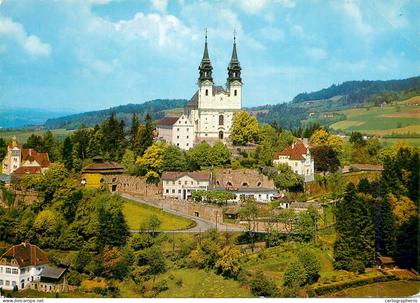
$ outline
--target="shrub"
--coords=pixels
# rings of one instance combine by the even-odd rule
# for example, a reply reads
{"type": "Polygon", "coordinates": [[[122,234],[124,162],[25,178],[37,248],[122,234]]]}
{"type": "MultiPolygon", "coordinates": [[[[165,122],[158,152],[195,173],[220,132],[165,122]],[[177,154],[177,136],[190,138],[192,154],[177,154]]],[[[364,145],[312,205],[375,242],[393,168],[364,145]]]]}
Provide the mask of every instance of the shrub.
{"type": "Polygon", "coordinates": [[[316,255],[311,250],[307,249],[304,249],[298,252],[298,259],[300,263],[301,263],[306,273],[306,283],[312,284],[318,280],[320,276],[319,272],[320,274],[321,265],[316,255]]]}
{"type": "Polygon", "coordinates": [[[67,278],[69,284],[72,285],[79,286],[81,282],[81,276],[79,272],[71,270],[68,275],[67,278]]]}
{"type": "Polygon", "coordinates": [[[250,286],[252,294],[256,296],[270,297],[274,297],[278,296],[279,292],[279,291],[275,283],[270,279],[264,276],[262,272],[258,271],[255,276],[251,281],[250,286]]]}
{"type": "Polygon", "coordinates": [[[289,265],[286,270],[285,275],[284,273],[283,284],[286,286],[293,286],[291,287],[297,286],[301,286],[305,284],[307,279],[307,275],[304,267],[300,261],[296,260],[289,264],[289,265]]]}

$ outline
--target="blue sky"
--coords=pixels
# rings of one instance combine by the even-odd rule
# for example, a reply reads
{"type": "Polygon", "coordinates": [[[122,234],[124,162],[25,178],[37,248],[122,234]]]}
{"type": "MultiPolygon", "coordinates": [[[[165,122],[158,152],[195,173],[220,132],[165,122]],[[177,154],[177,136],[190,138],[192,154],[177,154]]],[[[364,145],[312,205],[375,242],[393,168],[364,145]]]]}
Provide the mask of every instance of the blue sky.
{"type": "Polygon", "coordinates": [[[243,69],[243,105],[251,106],[288,101],[300,92],[316,90],[348,80],[381,80],[405,78],[420,75],[420,1],[390,0],[386,1],[260,0],[191,1],[185,0],[63,0],[59,1],[13,0],[0,0],[0,107],[41,107],[47,109],[69,109],[80,111],[100,109],[121,104],[138,103],[157,98],[190,98],[197,88],[198,66],[203,52],[204,28],[208,28],[209,51],[213,66],[215,84],[224,84],[227,76],[226,68],[231,55],[233,30],[237,30],[238,55],[243,69]]]}

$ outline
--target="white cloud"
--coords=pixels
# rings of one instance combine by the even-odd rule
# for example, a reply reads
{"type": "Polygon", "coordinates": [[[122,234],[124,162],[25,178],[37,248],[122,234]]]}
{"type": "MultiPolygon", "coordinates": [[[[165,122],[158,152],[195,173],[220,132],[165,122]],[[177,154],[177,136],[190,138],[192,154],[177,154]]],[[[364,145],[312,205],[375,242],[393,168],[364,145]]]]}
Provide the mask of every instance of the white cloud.
{"type": "Polygon", "coordinates": [[[151,0],[152,6],[155,9],[160,12],[166,12],[168,1],[166,0],[151,0]]]}
{"type": "Polygon", "coordinates": [[[267,39],[274,42],[283,42],[285,39],[285,35],[283,31],[279,28],[271,26],[269,26],[262,28],[260,31],[262,36],[267,39]]]}
{"type": "Polygon", "coordinates": [[[255,14],[262,10],[265,6],[269,4],[269,0],[241,0],[238,2],[241,8],[246,12],[251,14],[255,14]]]}
{"type": "Polygon", "coordinates": [[[356,0],[345,0],[347,1],[342,2],[341,8],[346,15],[353,21],[355,26],[361,33],[366,34],[370,34],[373,32],[373,28],[367,23],[365,21],[358,1],[356,0]]]}
{"type": "Polygon", "coordinates": [[[306,49],[306,53],[311,59],[316,60],[316,61],[325,59],[327,57],[327,53],[325,49],[316,47],[314,47],[306,49]]]}
{"type": "Polygon", "coordinates": [[[278,3],[284,7],[289,8],[293,8],[297,5],[296,4],[294,0],[277,0],[274,2],[278,3]]]}
{"type": "Polygon", "coordinates": [[[3,36],[10,37],[16,41],[28,54],[38,56],[47,56],[51,53],[51,48],[49,44],[42,42],[37,36],[33,35],[28,35],[23,26],[19,23],[15,22],[9,18],[5,18],[0,16],[0,37],[3,36]]]}

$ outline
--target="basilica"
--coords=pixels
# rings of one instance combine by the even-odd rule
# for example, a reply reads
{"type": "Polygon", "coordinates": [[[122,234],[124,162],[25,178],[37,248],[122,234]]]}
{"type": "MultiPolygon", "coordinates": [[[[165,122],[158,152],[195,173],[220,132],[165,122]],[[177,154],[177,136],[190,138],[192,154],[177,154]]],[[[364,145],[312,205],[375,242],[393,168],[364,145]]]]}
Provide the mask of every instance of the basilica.
{"type": "Polygon", "coordinates": [[[199,66],[198,90],[186,105],[182,114],[176,115],[169,115],[160,120],[157,126],[158,138],[162,141],[176,145],[182,149],[187,150],[191,148],[195,145],[204,141],[211,144],[219,140],[225,143],[229,137],[234,113],[241,110],[241,100],[242,88],[241,69],[237,54],[236,45],[236,38],[234,37],[233,47],[231,59],[227,69],[228,74],[226,88],[222,86],[216,86],[213,81],[212,72],[213,68],[210,60],[207,43],[207,36],[206,34],[203,57],[199,66]]]}

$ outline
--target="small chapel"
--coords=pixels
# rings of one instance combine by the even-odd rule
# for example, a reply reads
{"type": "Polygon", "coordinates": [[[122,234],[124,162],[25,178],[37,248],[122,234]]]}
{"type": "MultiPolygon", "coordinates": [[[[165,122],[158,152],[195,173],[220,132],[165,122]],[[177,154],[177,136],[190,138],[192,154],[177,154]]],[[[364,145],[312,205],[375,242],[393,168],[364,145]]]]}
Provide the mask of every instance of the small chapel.
{"type": "Polygon", "coordinates": [[[165,116],[157,125],[158,139],[165,142],[176,145],[182,149],[187,150],[191,148],[195,145],[204,141],[208,143],[212,144],[218,141],[226,142],[230,135],[230,129],[232,124],[233,114],[241,110],[242,81],[241,76],[241,67],[238,58],[236,46],[236,36],[234,35],[232,55],[227,68],[227,80],[226,87],[214,85],[212,74],[213,69],[209,55],[207,39],[206,33],[203,56],[199,68],[198,89],[186,105],[182,114],[165,116]]]}

